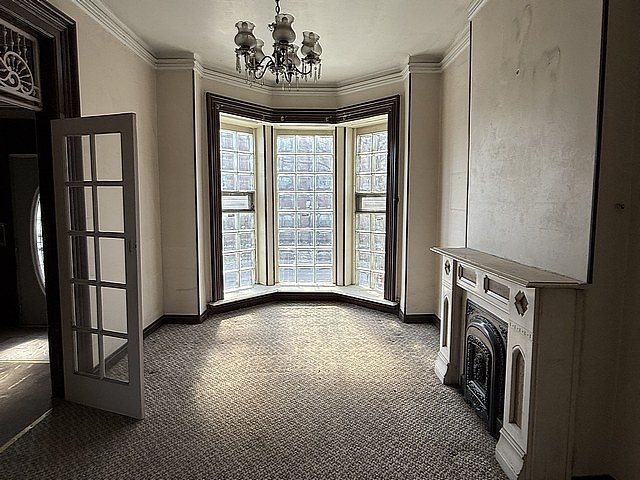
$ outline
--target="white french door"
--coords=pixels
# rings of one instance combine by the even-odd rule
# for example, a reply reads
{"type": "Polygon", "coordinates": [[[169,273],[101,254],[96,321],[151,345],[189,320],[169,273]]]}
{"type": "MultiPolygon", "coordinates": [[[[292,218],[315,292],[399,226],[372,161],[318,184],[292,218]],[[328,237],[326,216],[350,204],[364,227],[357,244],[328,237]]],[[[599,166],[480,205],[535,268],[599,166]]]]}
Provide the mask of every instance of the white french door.
{"type": "Polygon", "coordinates": [[[52,132],[57,220],[57,226],[65,383],[65,398],[70,401],[136,418],[144,418],[144,390],[142,336],[140,317],[140,259],[137,247],[139,227],[136,181],[137,163],[136,118],[134,113],[56,120],[52,121],[52,132]]]}

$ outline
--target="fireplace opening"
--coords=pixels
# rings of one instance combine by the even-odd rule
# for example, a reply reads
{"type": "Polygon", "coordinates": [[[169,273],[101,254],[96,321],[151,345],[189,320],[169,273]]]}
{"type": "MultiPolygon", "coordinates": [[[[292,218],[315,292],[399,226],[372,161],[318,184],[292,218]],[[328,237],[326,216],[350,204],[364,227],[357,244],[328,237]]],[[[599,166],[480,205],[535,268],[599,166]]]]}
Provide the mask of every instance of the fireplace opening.
{"type": "Polygon", "coordinates": [[[466,313],[465,349],[463,381],[463,393],[466,402],[473,407],[476,412],[486,425],[490,433],[496,438],[502,426],[505,381],[507,328],[507,324],[470,300],[467,300],[466,313]]]}

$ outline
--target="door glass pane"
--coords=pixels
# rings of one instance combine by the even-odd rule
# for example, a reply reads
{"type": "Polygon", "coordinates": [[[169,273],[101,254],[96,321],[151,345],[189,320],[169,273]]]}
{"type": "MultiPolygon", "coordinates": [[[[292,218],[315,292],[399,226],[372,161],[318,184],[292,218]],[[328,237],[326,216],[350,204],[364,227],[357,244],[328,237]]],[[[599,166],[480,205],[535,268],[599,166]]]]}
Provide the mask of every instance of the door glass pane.
{"type": "Polygon", "coordinates": [[[72,236],[70,239],[72,259],[72,270],[74,279],[83,280],[95,280],[95,246],[93,237],[77,236],[72,236]]]}
{"type": "Polygon", "coordinates": [[[99,229],[102,232],[109,232],[124,233],[123,187],[115,187],[97,187],[98,207],[99,229]]]}
{"type": "Polygon", "coordinates": [[[278,246],[278,262],[279,282],[285,284],[333,284],[334,186],[333,165],[333,135],[277,135],[277,152],[278,246]]]}
{"type": "Polygon", "coordinates": [[[102,181],[122,181],[122,165],[121,136],[118,132],[111,134],[101,134],[95,135],[95,146],[97,174],[97,180],[102,181]]]}
{"type": "Polygon", "coordinates": [[[97,289],[95,286],[85,285],[72,285],[74,302],[73,315],[73,319],[74,325],[96,329],[98,328],[97,313],[97,298],[96,293],[97,289]]]}
{"type": "Polygon", "coordinates": [[[105,378],[122,382],[129,383],[129,360],[127,348],[129,343],[126,339],[104,335],[103,340],[105,356],[105,378]]]}
{"type": "Polygon", "coordinates": [[[66,136],[67,158],[67,177],[68,181],[92,181],[91,159],[90,140],[90,136],[86,135],[84,136],[66,136]]]}
{"type": "Polygon", "coordinates": [[[354,267],[356,272],[354,282],[357,286],[382,292],[384,289],[386,226],[386,202],[387,162],[388,158],[387,149],[387,131],[380,131],[361,135],[357,135],[354,167],[356,206],[355,220],[354,267]],[[377,195],[360,195],[372,193],[377,195]]]}
{"type": "Polygon", "coordinates": [[[69,223],[71,230],[80,231],[88,231],[90,232],[94,230],[94,221],[92,187],[70,187],[68,190],[69,214],[69,223]]]}
{"type": "Polygon", "coordinates": [[[75,364],[75,372],[95,376],[99,376],[99,357],[98,334],[79,331],[74,331],[73,340],[74,344],[75,364]]]}
{"type": "Polygon", "coordinates": [[[125,239],[113,238],[99,238],[100,252],[101,281],[105,282],[126,283],[125,243],[125,239]]]}
{"type": "Polygon", "coordinates": [[[126,290],[114,288],[101,287],[102,303],[102,321],[104,330],[119,333],[127,333],[127,306],[126,301],[127,299],[126,290]]]}

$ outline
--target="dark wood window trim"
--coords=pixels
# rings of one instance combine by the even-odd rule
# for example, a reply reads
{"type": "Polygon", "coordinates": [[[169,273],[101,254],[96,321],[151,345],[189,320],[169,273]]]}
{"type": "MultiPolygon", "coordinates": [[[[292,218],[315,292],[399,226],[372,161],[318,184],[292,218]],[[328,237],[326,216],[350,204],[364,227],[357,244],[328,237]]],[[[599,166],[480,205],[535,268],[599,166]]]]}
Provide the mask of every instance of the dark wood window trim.
{"type": "Polygon", "coordinates": [[[43,229],[45,237],[45,268],[47,276],[46,287],[50,363],[53,396],[63,398],[64,392],[63,354],[61,324],[56,231],[55,197],[51,180],[53,176],[53,165],[50,123],[51,119],[75,117],[80,116],[80,102],[76,26],[75,21],[44,0],[0,0],[0,17],[18,26],[26,32],[38,39],[40,50],[40,74],[43,102],[42,111],[35,113],[43,229]]]}
{"type": "Polygon", "coordinates": [[[222,300],[224,295],[222,260],[222,237],[221,224],[222,220],[221,199],[220,167],[219,139],[220,123],[220,114],[230,114],[268,123],[308,123],[333,125],[383,115],[388,115],[388,167],[387,190],[387,231],[384,298],[391,301],[396,301],[396,269],[398,209],[398,174],[400,119],[400,95],[335,109],[277,109],[218,95],[206,93],[210,184],[210,197],[211,215],[210,222],[212,249],[213,302],[222,300]]]}

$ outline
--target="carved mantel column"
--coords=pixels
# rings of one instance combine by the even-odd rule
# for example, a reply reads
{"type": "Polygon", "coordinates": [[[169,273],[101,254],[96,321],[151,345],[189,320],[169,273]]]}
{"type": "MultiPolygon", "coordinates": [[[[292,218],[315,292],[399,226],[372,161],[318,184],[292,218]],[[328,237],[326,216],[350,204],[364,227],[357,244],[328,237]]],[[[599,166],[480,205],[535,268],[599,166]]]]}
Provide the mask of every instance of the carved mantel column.
{"type": "Polygon", "coordinates": [[[570,478],[571,470],[570,426],[573,414],[572,384],[577,367],[574,363],[576,309],[577,297],[584,285],[574,279],[520,264],[468,248],[443,248],[435,247],[430,250],[442,256],[441,295],[440,304],[441,336],[435,371],[442,382],[449,385],[459,385],[464,372],[464,351],[467,299],[472,301],[508,324],[505,386],[502,425],[496,450],[496,458],[509,478],[513,479],[570,478]]]}

